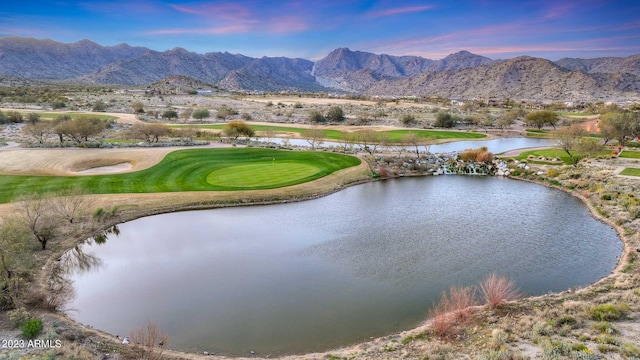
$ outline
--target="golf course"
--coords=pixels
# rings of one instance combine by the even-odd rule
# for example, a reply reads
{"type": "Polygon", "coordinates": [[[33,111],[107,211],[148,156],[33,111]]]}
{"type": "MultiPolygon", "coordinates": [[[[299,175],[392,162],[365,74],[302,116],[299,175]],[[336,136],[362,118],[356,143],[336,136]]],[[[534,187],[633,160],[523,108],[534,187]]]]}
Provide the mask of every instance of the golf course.
{"type": "MultiPolygon", "coordinates": [[[[487,138],[487,135],[474,132],[435,130],[411,129],[402,129],[398,130],[380,130],[376,131],[384,136],[392,143],[399,143],[410,134],[414,134],[418,138],[422,139],[439,140],[461,140],[482,139],[487,138]]],[[[309,127],[271,125],[257,124],[252,123],[251,127],[254,131],[261,132],[272,132],[275,134],[289,133],[304,137],[305,132],[309,130],[309,127]]],[[[318,128],[321,132],[321,137],[330,140],[340,140],[344,138],[344,134],[352,132],[357,134],[367,130],[363,129],[355,131],[349,131],[337,130],[334,128],[325,127],[318,128]]],[[[225,124],[207,124],[205,125],[187,125],[193,127],[200,129],[217,130],[223,131],[225,124]]],[[[173,128],[184,128],[184,125],[174,125],[173,128]]]]}
{"type": "Polygon", "coordinates": [[[62,189],[71,189],[86,194],[110,194],[200,191],[264,190],[294,185],[318,179],[341,169],[359,165],[362,161],[355,157],[331,153],[302,151],[286,151],[252,148],[220,148],[216,149],[187,149],[169,153],[156,165],[140,171],[120,174],[81,176],[48,176],[0,175],[0,203],[11,202],[38,189],[40,194],[54,193],[62,189]]]}

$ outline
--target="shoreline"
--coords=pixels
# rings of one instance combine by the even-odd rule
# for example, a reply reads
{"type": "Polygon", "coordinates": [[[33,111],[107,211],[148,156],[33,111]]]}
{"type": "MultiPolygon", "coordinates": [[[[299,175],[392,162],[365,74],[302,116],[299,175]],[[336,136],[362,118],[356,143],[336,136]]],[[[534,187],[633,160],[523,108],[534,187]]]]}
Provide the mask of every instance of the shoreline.
{"type": "MultiPolygon", "coordinates": [[[[510,176],[510,179],[530,182],[564,191],[581,200],[587,207],[594,218],[612,227],[617,233],[623,244],[623,250],[612,273],[587,286],[574,289],[568,289],[557,293],[553,293],[521,299],[515,302],[523,304],[544,300],[556,299],[568,294],[573,294],[577,295],[607,287],[611,282],[615,282],[622,273],[622,269],[629,264],[629,258],[633,252],[632,240],[626,235],[622,226],[616,224],[614,220],[602,216],[596,209],[590,200],[578,191],[565,188],[537,180],[510,176]]],[[[345,183],[336,182],[334,187],[319,193],[291,195],[282,199],[242,200],[239,196],[236,201],[210,202],[183,203],[168,206],[135,211],[108,223],[103,224],[102,229],[125,222],[148,216],[178,211],[184,211],[242,206],[275,204],[310,200],[331,194],[351,186],[385,179],[362,178],[358,180],[345,183]]],[[[343,347],[322,352],[302,354],[283,355],[276,358],[285,359],[312,358],[325,358],[330,355],[343,354],[350,354],[361,351],[363,347],[367,348],[374,347],[393,337],[400,336],[415,336],[429,328],[429,320],[425,319],[421,325],[411,329],[343,347]]],[[[210,359],[249,359],[241,356],[205,355],[175,350],[166,350],[162,353],[174,358],[193,359],[205,358],[210,359]]],[[[55,313],[59,316],[70,321],[75,325],[86,331],[90,331],[104,340],[114,345],[119,343],[115,337],[98,329],[77,322],[69,317],[64,313],[55,313]]],[[[72,247],[68,246],[62,250],[51,255],[45,265],[47,270],[41,272],[40,281],[44,281],[51,270],[51,264],[63,253],[72,247]]],[[[90,237],[77,235],[74,246],[90,237]]],[[[364,165],[370,169],[369,164],[364,160],[360,167],[364,165]]],[[[252,360],[261,357],[251,356],[252,360]]],[[[430,176],[429,174],[415,176],[430,176]]]]}

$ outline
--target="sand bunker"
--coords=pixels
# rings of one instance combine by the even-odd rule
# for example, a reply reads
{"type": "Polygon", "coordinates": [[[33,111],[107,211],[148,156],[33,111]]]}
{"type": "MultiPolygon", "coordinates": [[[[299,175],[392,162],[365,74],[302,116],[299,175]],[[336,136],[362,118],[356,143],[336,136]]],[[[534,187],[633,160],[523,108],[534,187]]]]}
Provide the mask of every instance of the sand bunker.
{"type": "Polygon", "coordinates": [[[132,164],[129,162],[123,162],[123,163],[107,166],[94,167],[88,169],[77,171],[78,174],[86,175],[97,174],[103,174],[116,173],[126,171],[132,169],[132,164]]]}

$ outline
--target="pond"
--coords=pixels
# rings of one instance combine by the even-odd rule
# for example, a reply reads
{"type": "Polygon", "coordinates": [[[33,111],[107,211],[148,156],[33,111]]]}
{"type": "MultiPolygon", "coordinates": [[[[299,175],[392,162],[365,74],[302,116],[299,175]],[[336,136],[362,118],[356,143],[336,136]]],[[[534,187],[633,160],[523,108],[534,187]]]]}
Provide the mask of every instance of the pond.
{"type": "MultiPolygon", "coordinates": [[[[517,149],[554,146],[553,141],[549,139],[513,137],[507,138],[496,138],[484,140],[479,140],[457,141],[439,144],[430,145],[428,148],[430,153],[443,153],[457,151],[462,151],[468,149],[473,149],[481,147],[487,147],[489,151],[498,154],[510,150],[517,149]]],[[[302,139],[287,139],[289,145],[302,146],[310,146],[309,141],[302,139]]],[[[324,147],[339,147],[342,145],[337,142],[325,141],[319,146],[324,147]]],[[[275,138],[270,141],[279,145],[283,145],[283,139],[279,138],[275,138]]],[[[424,151],[424,147],[420,145],[420,151],[424,151]]],[[[412,147],[406,147],[410,151],[414,151],[412,147]]],[[[361,148],[361,145],[356,145],[356,148],[361,148]]],[[[379,147],[380,151],[385,147],[379,147]]],[[[394,146],[392,150],[397,150],[394,146]]]]}
{"type": "Polygon", "coordinates": [[[327,350],[414,327],[424,321],[433,302],[452,285],[474,285],[492,272],[512,277],[525,294],[536,295],[587,285],[611,273],[623,248],[613,228],[592,218],[583,203],[564,192],[539,185],[500,178],[451,176],[399,179],[362,184],[322,198],[296,203],[182,212],[147,217],[119,225],[120,236],[109,235],[104,245],[89,242],[82,250],[101,259],[102,267],[73,275],[77,294],[69,315],[80,322],[122,336],[153,321],[169,335],[171,349],[233,355],[254,352],[263,356],[327,350]]]}

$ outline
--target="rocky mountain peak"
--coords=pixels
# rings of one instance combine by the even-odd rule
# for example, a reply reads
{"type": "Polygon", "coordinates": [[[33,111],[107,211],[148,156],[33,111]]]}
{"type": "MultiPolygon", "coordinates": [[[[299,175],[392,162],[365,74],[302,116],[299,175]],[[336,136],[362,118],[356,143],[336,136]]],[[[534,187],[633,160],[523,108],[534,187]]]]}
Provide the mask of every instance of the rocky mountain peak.
{"type": "Polygon", "coordinates": [[[203,55],[178,47],[163,52],[122,44],[114,46],[102,46],[87,39],[67,44],[48,39],[0,37],[0,85],[60,80],[97,84],[132,85],[141,86],[160,81],[156,86],[175,89],[214,86],[237,90],[280,91],[325,91],[329,88],[374,95],[395,96],[430,96],[476,98],[507,98],[529,100],[593,100],[640,99],[640,54],[623,58],[562,59],[554,63],[545,59],[523,56],[507,60],[493,60],[464,50],[451,54],[440,60],[432,60],[417,56],[400,56],[354,51],[346,47],[337,48],[315,63],[308,60],[265,56],[257,58],[226,52],[210,52],[203,55]]]}

